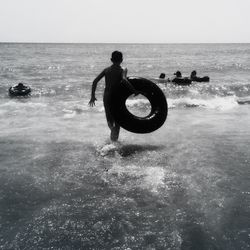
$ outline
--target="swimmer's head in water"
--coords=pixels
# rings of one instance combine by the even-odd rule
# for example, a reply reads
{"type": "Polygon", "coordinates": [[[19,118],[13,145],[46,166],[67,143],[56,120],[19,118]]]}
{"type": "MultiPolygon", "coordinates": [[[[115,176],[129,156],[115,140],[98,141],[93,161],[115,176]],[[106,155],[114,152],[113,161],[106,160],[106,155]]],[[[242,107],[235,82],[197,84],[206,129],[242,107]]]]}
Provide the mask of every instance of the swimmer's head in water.
{"type": "Polygon", "coordinates": [[[114,51],[113,53],[112,51],[111,60],[113,63],[121,63],[123,61],[123,57],[122,52],[118,51],[114,51]]]}
{"type": "Polygon", "coordinates": [[[173,74],[177,76],[175,77],[182,77],[182,75],[180,71],[178,71],[175,73],[173,74]]]}
{"type": "Polygon", "coordinates": [[[197,72],[195,70],[191,72],[191,76],[196,76],[197,72]]]}
{"type": "Polygon", "coordinates": [[[19,83],[18,86],[19,87],[23,87],[24,86],[23,83],[19,83]]]}
{"type": "Polygon", "coordinates": [[[165,73],[161,73],[159,77],[160,79],[164,79],[165,77],[165,73]]]}

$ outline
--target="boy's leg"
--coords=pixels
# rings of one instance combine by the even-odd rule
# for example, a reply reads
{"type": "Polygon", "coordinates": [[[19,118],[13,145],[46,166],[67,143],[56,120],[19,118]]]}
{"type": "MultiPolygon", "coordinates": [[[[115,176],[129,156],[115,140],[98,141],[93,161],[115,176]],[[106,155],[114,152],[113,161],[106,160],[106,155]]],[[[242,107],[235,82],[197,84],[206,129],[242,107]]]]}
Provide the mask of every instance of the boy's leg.
{"type": "Polygon", "coordinates": [[[120,128],[120,126],[118,124],[114,123],[114,125],[111,130],[110,140],[111,139],[113,141],[117,141],[119,136],[120,128]]]}
{"type": "Polygon", "coordinates": [[[113,141],[117,141],[119,136],[120,127],[115,121],[112,116],[108,107],[106,104],[106,102],[104,102],[104,106],[105,110],[106,118],[108,125],[111,131],[110,138],[113,141]]]}

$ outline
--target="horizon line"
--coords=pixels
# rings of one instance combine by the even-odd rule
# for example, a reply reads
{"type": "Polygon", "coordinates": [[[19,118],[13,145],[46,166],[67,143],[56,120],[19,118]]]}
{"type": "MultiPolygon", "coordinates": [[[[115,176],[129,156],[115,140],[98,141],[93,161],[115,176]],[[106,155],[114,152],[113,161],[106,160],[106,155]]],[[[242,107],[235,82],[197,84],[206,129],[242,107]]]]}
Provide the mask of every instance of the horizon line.
{"type": "Polygon", "coordinates": [[[12,42],[14,41],[8,42],[1,42],[0,40],[0,44],[188,44],[186,45],[191,44],[250,44],[250,42],[12,42]]]}

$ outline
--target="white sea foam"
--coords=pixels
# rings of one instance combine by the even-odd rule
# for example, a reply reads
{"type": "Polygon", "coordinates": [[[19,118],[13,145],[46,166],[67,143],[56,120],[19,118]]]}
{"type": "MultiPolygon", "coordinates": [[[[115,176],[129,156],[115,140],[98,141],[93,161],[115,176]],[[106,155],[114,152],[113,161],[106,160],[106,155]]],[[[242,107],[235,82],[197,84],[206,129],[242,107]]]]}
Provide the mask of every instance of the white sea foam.
{"type": "Polygon", "coordinates": [[[104,106],[100,107],[99,106],[97,110],[99,111],[97,112],[104,112],[105,108],[104,110],[104,106]]]}
{"type": "Polygon", "coordinates": [[[137,106],[141,106],[149,103],[150,102],[146,99],[129,99],[126,101],[126,105],[130,107],[137,106]]]}
{"type": "Polygon", "coordinates": [[[164,186],[165,172],[165,170],[161,167],[147,167],[144,172],[143,180],[141,186],[142,188],[146,188],[151,190],[153,192],[157,192],[159,187],[160,187],[164,186]]]}
{"type": "Polygon", "coordinates": [[[12,100],[1,104],[0,103],[0,107],[5,107],[14,108],[12,107],[17,108],[17,107],[26,108],[24,107],[32,108],[47,107],[47,104],[46,103],[34,102],[21,102],[12,100]]]}
{"type": "Polygon", "coordinates": [[[168,102],[169,108],[182,107],[200,107],[209,109],[213,109],[226,110],[231,109],[237,106],[238,105],[235,97],[233,96],[229,96],[225,97],[217,97],[210,99],[202,99],[186,97],[181,98],[177,99],[168,99],[168,102]]]}
{"type": "Polygon", "coordinates": [[[64,107],[63,112],[67,113],[71,113],[76,112],[78,114],[83,113],[83,112],[88,110],[90,109],[90,105],[89,107],[87,102],[82,103],[84,104],[75,103],[77,102],[73,102],[71,103],[67,103],[67,108],[65,108],[64,107]]]}
{"type": "Polygon", "coordinates": [[[154,193],[158,192],[159,188],[163,187],[166,188],[166,184],[164,182],[167,174],[166,170],[162,167],[156,166],[143,166],[143,167],[135,165],[129,165],[123,166],[116,163],[109,169],[108,174],[111,175],[116,175],[118,179],[121,178],[129,177],[130,181],[126,184],[130,185],[130,189],[134,185],[142,189],[145,189],[150,191],[154,193]]]}
{"type": "Polygon", "coordinates": [[[75,115],[76,117],[76,112],[74,111],[67,111],[67,112],[63,117],[66,119],[70,119],[74,117],[75,115]]]}
{"type": "MultiPolygon", "coordinates": [[[[235,96],[228,96],[226,97],[215,97],[210,99],[194,98],[188,97],[184,97],[176,99],[172,99],[172,98],[167,99],[168,105],[169,108],[182,107],[201,107],[211,109],[216,109],[225,110],[233,108],[237,106],[238,105],[235,96]]],[[[132,100],[127,100],[127,102],[126,103],[128,107],[142,107],[150,103],[147,99],[130,99],[132,100]]]]}
{"type": "Polygon", "coordinates": [[[105,156],[112,152],[114,152],[117,148],[118,147],[114,144],[110,143],[110,144],[105,145],[102,147],[98,149],[98,153],[99,152],[101,156],[105,156]]]}

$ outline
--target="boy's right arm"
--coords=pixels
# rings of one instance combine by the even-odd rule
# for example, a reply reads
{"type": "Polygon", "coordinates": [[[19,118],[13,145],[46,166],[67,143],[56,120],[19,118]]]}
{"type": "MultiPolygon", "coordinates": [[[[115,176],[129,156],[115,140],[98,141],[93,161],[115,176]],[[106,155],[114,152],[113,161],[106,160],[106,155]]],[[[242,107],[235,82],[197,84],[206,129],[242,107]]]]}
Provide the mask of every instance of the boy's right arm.
{"type": "Polygon", "coordinates": [[[105,70],[103,70],[94,80],[92,86],[91,94],[91,98],[89,102],[89,104],[91,107],[95,105],[95,101],[97,100],[95,96],[95,92],[96,90],[97,84],[105,74],[105,70]]]}
{"type": "Polygon", "coordinates": [[[130,90],[135,96],[139,94],[139,93],[132,85],[128,80],[127,77],[127,73],[128,71],[126,67],[124,70],[123,68],[122,77],[122,81],[130,90]]]}

